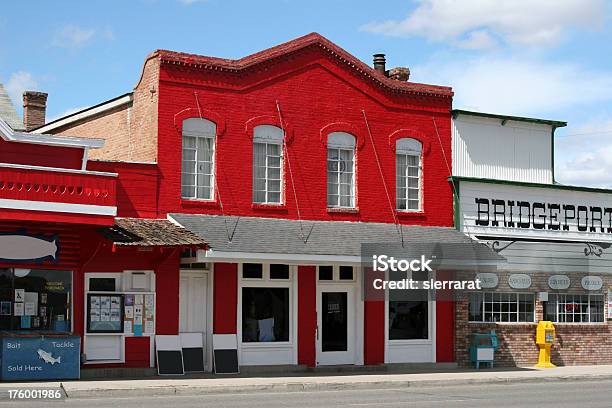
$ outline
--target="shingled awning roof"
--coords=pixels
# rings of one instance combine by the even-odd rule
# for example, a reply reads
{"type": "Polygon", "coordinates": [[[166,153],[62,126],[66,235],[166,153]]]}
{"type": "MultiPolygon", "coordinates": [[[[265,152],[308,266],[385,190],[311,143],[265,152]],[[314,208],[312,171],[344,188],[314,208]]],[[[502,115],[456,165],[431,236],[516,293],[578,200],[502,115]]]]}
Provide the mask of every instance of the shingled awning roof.
{"type": "Polygon", "coordinates": [[[206,243],[204,239],[184,228],[175,224],[168,220],[164,219],[119,218],[116,218],[114,226],[101,228],[99,232],[118,246],[193,246],[206,247],[206,243]]]}
{"type": "MultiPolygon", "coordinates": [[[[303,221],[283,219],[185,214],[170,214],[171,218],[206,241],[210,257],[239,257],[247,254],[265,256],[270,255],[270,260],[281,255],[295,255],[298,260],[327,260],[338,257],[356,260],[362,256],[365,248],[361,245],[398,244],[400,240],[398,225],[386,223],[323,221],[303,221]]],[[[446,253],[456,258],[467,257],[481,261],[496,263],[504,259],[486,246],[474,240],[452,227],[413,226],[401,225],[401,232],[405,246],[416,247],[420,245],[443,244],[446,253]]]]}

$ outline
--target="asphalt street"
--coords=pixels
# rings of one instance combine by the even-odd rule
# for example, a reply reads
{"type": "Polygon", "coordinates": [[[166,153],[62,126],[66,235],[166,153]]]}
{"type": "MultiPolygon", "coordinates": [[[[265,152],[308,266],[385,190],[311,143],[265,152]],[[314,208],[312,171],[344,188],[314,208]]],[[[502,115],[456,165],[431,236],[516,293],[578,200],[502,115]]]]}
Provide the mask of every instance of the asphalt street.
{"type": "Polygon", "coordinates": [[[607,381],[549,382],[505,384],[487,384],[440,387],[419,387],[396,389],[369,389],[330,391],[262,392],[209,395],[184,395],[149,397],[138,396],[122,398],[105,398],[67,399],[60,401],[0,401],[0,406],[31,407],[51,407],[55,406],[74,407],[152,408],[156,407],[173,408],[204,407],[246,407],[250,408],[301,407],[407,407],[523,407],[527,406],[548,407],[610,407],[612,403],[612,380],[607,381]]]}

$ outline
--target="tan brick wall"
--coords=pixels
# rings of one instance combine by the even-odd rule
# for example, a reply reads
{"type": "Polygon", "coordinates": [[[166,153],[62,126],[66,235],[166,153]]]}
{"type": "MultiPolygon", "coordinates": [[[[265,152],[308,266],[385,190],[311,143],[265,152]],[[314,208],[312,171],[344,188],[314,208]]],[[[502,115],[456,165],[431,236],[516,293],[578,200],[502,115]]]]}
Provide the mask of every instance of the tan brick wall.
{"type": "Polygon", "coordinates": [[[51,133],[70,136],[100,138],[106,140],[103,148],[90,150],[90,159],[135,161],[142,162],[157,162],[158,91],[159,73],[159,61],[154,58],[146,60],[141,77],[133,92],[133,102],[114,109],[52,131],[51,133]]]}
{"type": "MultiPolygon", "coordinates": [[[[532,366],[536,364],[538,359],[538,348],[535,342],[537,323],[469,323],[467,294],[461,294],[457,300],[455,311],[456,336],[455,340],[456,360],[461,367],[469,365],[469,350],[470,334],[475,333],[486,333],[493,329],[497,334],[500,346],[495,355],[495,365],[502,366],[532,366]]],[[[607,309],[605,315],[604,323],[578,324],[555,324],[556,332],[556,339],[552,349],[552,363],[558,365],[607,364],[612,364],[612,320],[607,319],[607,309]]],[[[549,274],[530,275],[532,279],[532,288],[518,292],[550,291],[546,285],[549,274]]],[[[494,291],[506,292],[515,291],[506,285],[508,274],[499,273],[499,286],[494,291]]],[[[571,277],[572,285],[566,293],[576,293],[580,284],[580,278],[585,274],[566,274],[571,277]]],[[[535,322],[543,319],[543,302],[538,301],[536,296],[535,322]]],[[[604,284],[601,292],[592,293],[604,293],[604,302],[607,302],[607,288],[612,286],[612,278],[603,276],[604,284]]]]}

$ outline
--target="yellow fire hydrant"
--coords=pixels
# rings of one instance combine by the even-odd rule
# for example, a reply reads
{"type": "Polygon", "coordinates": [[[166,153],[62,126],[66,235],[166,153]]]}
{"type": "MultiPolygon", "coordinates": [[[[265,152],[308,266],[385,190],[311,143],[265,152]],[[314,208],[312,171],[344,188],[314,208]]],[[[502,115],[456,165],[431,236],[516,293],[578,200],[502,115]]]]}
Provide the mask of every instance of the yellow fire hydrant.
{"type": "Polygon", "coordinates": [[[540,368],[552,368],[557,367],[551,363],[551,348],[555,339],[555,328],[551,321],[539,321],[536,334],[536,343],[539,348],[539,357],[538,362],[535,367],[540,368]]]}

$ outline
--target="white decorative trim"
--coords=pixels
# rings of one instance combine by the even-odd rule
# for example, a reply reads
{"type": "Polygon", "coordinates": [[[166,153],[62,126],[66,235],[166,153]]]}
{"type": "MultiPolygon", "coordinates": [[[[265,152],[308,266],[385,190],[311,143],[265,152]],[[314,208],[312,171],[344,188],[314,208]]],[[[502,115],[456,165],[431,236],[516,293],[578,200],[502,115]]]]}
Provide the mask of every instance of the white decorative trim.
{"type": "Polygon", "coordinates": [[[19,132],[14,131],[9,125],[0,118],[0,135],[4,140],[9,141],[56,146],[79,148],[100,148],[105,144],[103,139],[86,138],[66,137],[44,134],[38,128],[37,133],[19,132]]]}
{"type": "Polygon", "coordinates": [[[221,262],[225,261],[238,262],[250,262],[254,261],[269,262],[279,262],[296,265],[303,265],[325,263],[340,263],[350,265],[355,265],[359,266],[361,263],[361,256],[355,256],[322,255],[304,254],[267,253],[231,252],[198,249],[196,257],[197,262],[221,262]]]}
{"type": "Polygon", "coordinates": [[[91,108],[86,109],[79,113],[68,116],[60,119],[34,130],[34,133],[42,133],[50,131],[75,122],[121,106],[129,103],[133,101],[133,96],[131,93],[118,98],[91,108]]]}
{"type": "Polygon", "coordinates": [[[71,213],[97,215],[112,216],[116,216],[117,212],[117,206],[109,206],[82,204],[66,203],[40,201],[5,199],[0,199],[0,208],[34,211],[59,212],[64,213],[71,213]]]}
{"type": "Polygon", "coordinates": [[[106,172],[72,169],[62,168],[49,167],[30,165],[25,165],[4,163],[0,163],[0,168],[10,168],[30,170],[37,170],[54,172],[82,174],[103,176],[116,177],[118,176],[118,173],[106,172]]]}

